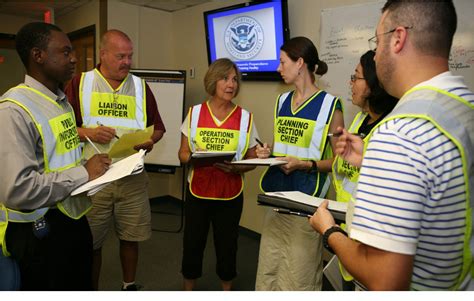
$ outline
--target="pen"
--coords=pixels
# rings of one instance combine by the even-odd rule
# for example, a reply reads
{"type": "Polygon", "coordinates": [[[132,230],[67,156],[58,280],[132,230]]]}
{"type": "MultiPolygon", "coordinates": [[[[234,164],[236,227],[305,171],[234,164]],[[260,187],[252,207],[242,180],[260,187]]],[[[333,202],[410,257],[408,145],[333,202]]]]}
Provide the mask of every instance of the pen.
{"type": "Polygon", "coordinates": [[[100,151],[95,144],[91,141],[89,137],[85,136],[85,137],[87,140],[91,145],[93,147],[97,154],[98,154],[102,153],[100,151]]]}
{"type": "Polygon", "coordinates": [[[281,214],[286,214],[295,215],[297,216],[311,218],[312,216],[313,215],[307,214],[302,212],[292,211],[288,209],[279,208],[275,208],[272,210],[281,214]]]}
{"type": "MultiPolygon", "coordinates": [[[[98,121],[97,120],[97,125],[100,126],[105,126],[103,124],[98,121]]],[[[120,137],[118,135],[114,134],[114,135],[116,139],[120,139],[120,137]]]]}
{"type": "MultiPolygon", "coordinates": [[[[338,137],[342,135],[342,132],[338,133],[328,133],[327,136],[330,137],[338,137]]],[[[350,134],[361,137],[362,138],[364,138],[366,135],[363,133],[350,133],[350,134]]]]}
{"type": "Polygon", "coordinates": [[[262,141],[261,141],[257,138],[255,138],[256,142],[262,147],[264,147],[264,145],[262,141]]]}

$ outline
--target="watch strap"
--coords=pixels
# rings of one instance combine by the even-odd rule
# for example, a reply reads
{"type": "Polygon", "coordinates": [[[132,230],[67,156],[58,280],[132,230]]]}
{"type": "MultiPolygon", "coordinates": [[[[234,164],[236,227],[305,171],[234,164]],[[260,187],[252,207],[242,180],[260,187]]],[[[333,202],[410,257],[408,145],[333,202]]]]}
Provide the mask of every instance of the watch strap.
{"type": "Polygon", "coordinates": [[[330,235],[336,232],[339,232],[345,235],[346,236],[348,236],[346,232],[341,228],[338,226],[332,226],[332,227],[326,230],[323,235],[323,245],[325,249],[334,254],[334,253],[333,249],[329,246],[329,241],[328,243],[329,237],[330,235]]]}

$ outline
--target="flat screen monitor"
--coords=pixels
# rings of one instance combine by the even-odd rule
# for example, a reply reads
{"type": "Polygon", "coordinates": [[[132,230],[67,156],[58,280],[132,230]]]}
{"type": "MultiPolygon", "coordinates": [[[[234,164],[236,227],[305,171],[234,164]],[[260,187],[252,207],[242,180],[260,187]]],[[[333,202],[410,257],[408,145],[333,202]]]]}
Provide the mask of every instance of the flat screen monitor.
{"type": "Polygon", "coordinates": [[[280,58],[280,47],[289,38],[287,0],[278,0],[276,1],[255,1],[204,12],[204,19],[205,23],[209,64],[219,58],[228,58],[235,62],[242,74],[243,80],[281,80],[280,76],[276,71],[278,67],[280,58]]]}

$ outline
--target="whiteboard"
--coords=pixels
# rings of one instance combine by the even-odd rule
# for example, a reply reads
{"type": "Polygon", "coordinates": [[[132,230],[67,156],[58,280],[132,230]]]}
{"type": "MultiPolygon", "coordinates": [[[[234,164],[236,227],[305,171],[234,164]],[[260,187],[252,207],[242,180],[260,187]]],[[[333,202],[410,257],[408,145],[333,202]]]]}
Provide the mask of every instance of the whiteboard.
{"type": "MultiPolygon", "coordinates": [[[[370,3],[321,10],[320,43],[319,51],[320,59],[328,63],[328,71],[319,81],[319,85],[330,93],[343,99],[344,111],[344,120],[346,127],[350,125],[355,115],[360,109],[351,103],[351,94],[349,82],[350,75],[353,74],[362,54],[369,50],[368,39],[374,36],[376,27],[381,15],[381,9],[386,1],[379,1],[370,3]]],[[[467,86],[474,90],[474,23],[472,19],[474,15],[474,0],[454,0],[458,19],[458,24],[449,61],[451,71],[455,74],[464,76],[467,86]]]]}
{"type": "Polygon", "coordinates": [[[162,139],[154,145],[153,150],[145,156],[145,163],[155,165],[177,167],[181,166],[178,156],[178,151],[180,146],[181,138],[180,128],[183,121],[184,113],[184,106],[185,84],[186,75],[185,71],[175,70],[177,71],[165,70],[152,70],[136,69],[130,71],[135,75],[144,79],[149,86],[156,100],[159,113],[165,126],[166,131],[162,139]]]}

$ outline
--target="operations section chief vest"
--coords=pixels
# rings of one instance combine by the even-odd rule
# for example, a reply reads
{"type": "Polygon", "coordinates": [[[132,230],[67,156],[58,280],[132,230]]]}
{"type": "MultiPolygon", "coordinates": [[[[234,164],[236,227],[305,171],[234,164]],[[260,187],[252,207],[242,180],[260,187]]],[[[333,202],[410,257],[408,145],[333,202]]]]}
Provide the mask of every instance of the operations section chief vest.
{"type": "MultiPolygon", "coordinates": [[[[331,149],[327,147],[327,135],[336,105],[339,99],[320,89],[294,112],[291,107],[294,91],[285,93],[278,96],[275,108],[274,131],[274,139],[273,156],[290,156],[295,157],[301,160],[314,160],[318,161],[332,156],[331,149]]],[[[297,190],[313,196],[324,197],[326,194],[330,184],[330,180],[326,173],[309,173],[305,171],[297,170],[286,176],[278,166],[270,166],[263,174],[260,181],[260,187],[263,192],[297,190]]]]}
{"type": "MultiPolygon", "coordinates": [[[[127,75],[118,88],[114,90],[103,76],[97,68],[88,72],[82,73],[79,90],[80,106],[83,123],[82,127],[91,128],[97,127],[100,124],[114,128],[119,131],[119,135],[145,129],[147,123],[146,106],[146,88],[144,80],[131,74],[127,75]]],[[[85,143],[84,153],[86,158],[90,157],[95,153],[89,142],[85,143]]],[[[106,152],[111,148],[111,142],[107,145],[100,145],[101,151],[106,152]]]]}
{"type": "MultiPolygon", "coordinates": [[[[333,183],[336,194],[336,200],[340,202],[349,202],[353,194],[355,193],[360,172],[360,168],[352,165],[338,156],[336,156],[332,166],[333,183]]],[[[357,133],[368,113],[359,112],[354,119],[349,129],[349,133],[357,133]]],[[[367,144],[368,138],[364,137],[364,144],[367,144]]]]}
{"type": "MultiPolygon", "coordinates": [[[[216,124],[214,117],[207,103],[208,102],[191,107],[189,114],[188,141],[190,148],[193,152],[198,148],[210,151],[236,151],[235,160],[242,160],[247,151],[249,142],[249,134],[252,127],[253,115],[237,105],[234,109],[220,125],[216,124]]],[[[227,173],[219,169],[212,166],[203,166],[201,167],[193,167],[191,171],[190,184],[190,191],[195,197],[206,199],[229,200],[238,196],[243,191],[243,174],[227,173]]]]}
{"type": "MultiPolygon", "coordinates": [[[[81,151],[79,145],[79,136],[76,129],[76,124],[72,108],[67,102],[68,109],[65,109],[54,100],[37,90],[22,84],[11,89],[4,94],[0,102],[4,102],[9,101],[16,104],[20,107],[30,116],[36,127],[41,138],[43,146],[44,172],[47,173],[63,171],[79,165],[81,160],[81,151]]],[[[5,243],[5,233],[9,222],[33,222],[46,214],[49,208],[42,208],[29,212],[23,212],[7,208],[2,203],[0,214],[0,242],[5,256],[9,256],[5,243]]],[[[78,219],[82,217],[92,207],[89,198],[82,196],[69,196],[65,199],[57,203],[57,207],[62,213],[71,218],[78,219]]]]}

